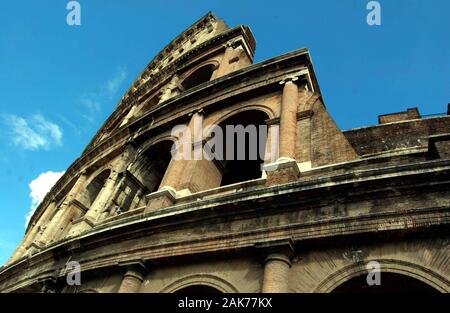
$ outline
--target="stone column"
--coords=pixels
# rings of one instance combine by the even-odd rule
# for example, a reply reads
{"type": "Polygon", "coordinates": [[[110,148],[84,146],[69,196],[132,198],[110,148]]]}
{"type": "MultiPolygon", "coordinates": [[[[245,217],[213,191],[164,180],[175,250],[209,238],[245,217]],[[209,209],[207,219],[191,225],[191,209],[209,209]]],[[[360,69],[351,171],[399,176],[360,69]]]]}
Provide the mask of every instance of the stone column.
{"type": "Polygon", "coordinates": [[[137,262],[135,263],[130,263],[122,264],[125,268],[126,271],[124,275],[121,283],[119,287],[118,293],[135,293],[139,292],[141,286],[145,276],[147,269],[143,262],[137,262]]]}
{"type": "Polygon", "coordinates": [[[104,208],[97,219],[98,220],[103,220],[117,213],[118,209],[121,208],[123,209],[128,197],[125,192],[127,185],[126,180],[126,176],[127,172],[125,171],[119,174],[120,178],[114,189],[114,192],[108,202],[108,206],[104,208]]]}
{"type": "MultiPolygon", "coordinates": [[[[188,180],[192,173],[195,161],[195,156],[192,148],[195,141],[202,136],[203,115],[200,111],[193,114],[187,128],[182,131],[178,140],[178,144],[176,153],[176,157],[172,157],[164,176],[157,191],[146,196],[147,204],[144,212],[154,211],[166,207],[171,206],[176,200],[177,191],[180,191],[185,185],[186,180],[188,180]]],[[[185,187],[184,192],[189,194],[191,191],[185,187]]]]}
{"type": "Polygon", "coordinates": [[[112,171],[101,190],[92,204],[84,216],[79,216],[83,218],[81,218],[75,222],[72,228],[70,229],[69,236],[75,236],[92,228],[95,224],[100,215],[106,207],[114,193],[114,189],[118,178],[118,172],[112,171]]]}
{"type": "Polygon", "coordinates": [[[280,120],[276,118],[274,119],[266,120],[266,124],[268,128],[267,138],[266,143],[264,158],[264,166],[275,162],[279,159],[279,138],[280,134],[279,130],[279,126],[278,121],[280,120]]]}
{"type": "Polygon", "coordinates": [[[280,252],[276,253],[271,253],[265,258],[264,276],[262,290],[263,293],[284,293],[288,292],[289,272],[291,265],[290,259],[287,253],[280,252]]]}
{"type": "Polygon", "coordinates": [[[283,88],[280,117],[280,143],[279,154],[281,159],[295,159],[296,133],[296,119],[297,109],[299,101],[298,96],[298,87],[295,81],[299,78],[293,77],[279,83],[284,85],[283,88]]]}
{"type": "Polygon", "coordinates": [[[291,260],[294,255],[294,242],[289,238],[283,238],[281,239],[273,239],[275,240],[268,239],[255,245],[265,255],[264,266],[264,274],[262,288],[262,293],[284,293],[289,291],[289,273],[291,265],[291,260]]]}
{"type": "Polygon", "coordinates": [[[295,82],[299,79],[296,77],[292,77],[280,82],[283,87],[280,112],[279,131],[279,157],[277,161],[272,163],[266,163],[264,166],[267,176],[266,186],[282,184],[297,180],[300,175],[300,170],[298,166],[295,154],[296,145],[297,113],[299,102],[298,87],[295,82]]]}
{"type": "Polygon", "coordinates": [[[94,201],[86,214],[85,218],[89,219],[93,222],[95,222],[99,216],[103,211],[106,207],[109,201],[114,195],[115,187],[117,183],[118,179],[119,173],[113,170],[108,178],[105,183],[100,192],[94,201]]]}
{"type": "Polygon", "coordinates": [[[143,196],[143,192],[142,189],[139,189],[136,193],[130,206],[130,211],[136,209],[141,201],[143,196]]]}
{"type": "Polygon", "coordinates": [[[59,229],[57,229],[54,236],[54,240],[58,240],[65,237],[70,230],[73,224],[73,222],[79,219],[86,214],[87,210],[87,209],[83,204],[76,200],[73,200],[67,209],[69,213],[64,216],[64,221],[59,229]]]}
{"type": "Polygon", "coordinates": [[[178,191],[182,183],[183,177],[190,174],[185,172],[191,163],[191,166],[197,157],[193,154],[192,144],[197,141],[201,141],[202,135],[203,115],[200,111],[192,114],[192,116],[188,128],[189,132],[183,134],[176,152],[178,157],[172,159],[167,169],[159,188],[159,190],[166,188],[178,191]]]}
{"type": "Polygon", "coordinates": [[[127,141],[127,142],[121,156],[116,160],[114,161],[112,165],[115,171],[117,172],[121,172],[125,171],[134,158],[136,154],[136,144],[134,140],[131,139],[127,141]]]}

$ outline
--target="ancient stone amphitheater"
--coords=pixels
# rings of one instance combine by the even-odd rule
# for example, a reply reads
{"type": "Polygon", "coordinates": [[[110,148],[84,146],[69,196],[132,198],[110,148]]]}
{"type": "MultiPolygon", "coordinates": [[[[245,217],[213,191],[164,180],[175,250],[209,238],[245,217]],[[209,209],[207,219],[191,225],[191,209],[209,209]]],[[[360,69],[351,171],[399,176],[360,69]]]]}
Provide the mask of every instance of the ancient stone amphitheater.
{"type": "MultiPolygon", "coordinates": [[[[341,292],[450,291],[450,117],[448,112],[433,116],[421,116],[417,108],[380,116],[378,125],[344,131],[340,130],[327,112],[308,50],[301,49],[254,64],[255,40],[248,26],[230,28],[213,14],[208,13],[167,45],[144,70],[84,151],[47,195],[32,218],[22,242],[7,264],[0,269],[0,292],[341,292]],[[196,135],[196,121],[204,126],[253,125],[268,139],[258,147],[273,157],[235,159],[177,158],[180,140],[172,129],[183,124],[196,135]],[[81,284],[68,281],[68,263],[80,264],[81,284]],[[375,270],[367,264],[377,264],[382,284],[369,284],[367,277],[375,270]]],[[[189,154],[205,147],[211,134],[202,132],[189,146],[189,154]]]]}

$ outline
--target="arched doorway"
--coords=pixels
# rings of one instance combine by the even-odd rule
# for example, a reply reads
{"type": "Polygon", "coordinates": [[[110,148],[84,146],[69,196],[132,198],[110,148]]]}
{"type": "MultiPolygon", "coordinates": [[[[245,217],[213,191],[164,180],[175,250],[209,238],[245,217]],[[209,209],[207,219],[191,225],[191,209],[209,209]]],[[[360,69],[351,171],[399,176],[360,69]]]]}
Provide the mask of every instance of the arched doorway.
{"type": "Polygon", "coordinates": [[[262,177],[262,166],[264,162],[264,155],[267,138],[267,126],[265,122],[269,117],[265,112],[254,110],[247,110],[236,114],[219,123],[218,127],[223,137],[221,155],[214,160],[218,162],[223,173],[221,182],[221,186],[232,184],[262,177]]]}
{"type": "Polygon", "coordinates": [[[206,285],[196,284],[198,285],[193,285],[182,288],[174,292],[177,294],[219,294],[223,293],[219,290],[213,287],[206,285]]]}
{"type": "Polygon", "coordinates": [[[436,289],[425,283],[419,280],[402,274],[386,272],[380,272],[380,285],[369,285],[366,280],[368,274],[359,275],[348,280],[335,288],[331,293],[347,293],[370,294],[397,293],[434,293],[438,292],[436,289]]]}
{"type": "Polygon", "coordinates": [[[217,293],[238,293],[239,291],[229,282],[218,276],[209,274],[195,274],[184,277],[182,277],[173,282],[162,289],[158,292],[165,293],[211,293],[209,294],[217,293]]]}

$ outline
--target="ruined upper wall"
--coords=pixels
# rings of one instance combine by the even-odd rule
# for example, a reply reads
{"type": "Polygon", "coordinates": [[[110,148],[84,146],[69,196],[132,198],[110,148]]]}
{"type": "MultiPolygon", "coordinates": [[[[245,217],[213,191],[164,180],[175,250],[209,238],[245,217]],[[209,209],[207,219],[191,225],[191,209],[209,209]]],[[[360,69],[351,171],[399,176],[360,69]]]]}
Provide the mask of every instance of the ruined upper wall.
{"type": "Polygon", "coordinates": [[[435,135],[450,133],[450,116],[443,115],[436,117],[401,121],[361,128],[344,131],[345,135],[355,150],[360,155],[365,155],[385,152],[398,149],[404,149],[416,147],[428,147],[428,137],[435,135]]]}
{"type": "Polygon", "coordinates": [[[199,45],[229,29],[229,28],[223,20],[216,17],[213,13],[209,12],[179,35],[160,51],[152,60],[137,79],[128,93],[123,97],[126,98],[132,92],[138,89],[143,84],[160,72],[177,58],[188,53],[199,45]]]}

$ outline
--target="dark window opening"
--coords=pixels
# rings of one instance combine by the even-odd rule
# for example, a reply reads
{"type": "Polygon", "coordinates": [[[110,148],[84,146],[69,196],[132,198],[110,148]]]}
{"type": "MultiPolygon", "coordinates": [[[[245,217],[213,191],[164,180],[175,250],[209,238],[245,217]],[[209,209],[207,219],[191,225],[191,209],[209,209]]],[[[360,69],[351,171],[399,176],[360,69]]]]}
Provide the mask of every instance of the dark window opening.
{"type": "Polygon", "coordinates": [[[218,127],[222,130],[223,136],[223,149],[222,160],[216,160],[220,165],[223,174],[221,182],[221,186],[232,184],[253,179],[260,178],[262,174],[262,168],[267,136],[267,127],[265,121],[269,117],[263,112],[259,111],[249,110],[237,114],[220,123],[218,127]]]}
{"type": "Polygon", "coordinates": [[[125,118],[128,114],[130,110],[126,110],[118,117],[115,120],[112,124],[107,127],[108,132],[111,133],[120,127],[121,123],[123,122],[125,118]]]}
{"type": "Polygon", "coordinates": [[[214,71],[215,67],[214,65],[210,64],[211,65],[206,65],[200,68],[195,71],[184,80],[181,84],[184,90],[187,90],[210,80],[214,71]]]}
{"type": "Polygon", "coordinates": [[[414,278],[408,277],[408,276],[395,273],[381,272],[380,281],[381,285],[368,285],[367,280],[367,275],[363,275],[355,277],[343,283],[333,290],[333,293],[361,293],[366,294],[401,293],[434,293],[438,292],[437,290],[423,282],[414,278]]]}
{"type": "Polygon", "coordinates": [[[139,112],[139,115],[142,115],[149,111],[155,106],[158,104],[159,100],[160,99],[158,95],[155,95],[149,99],[146,100],[145,103],[142,107],[139,112]]]}
{"type": "Polygon", "coordinates": [[[149,193],[156,191],[159,187],[172,157],[171,150],[173,143],[172,141],[162,141],[152,146],[144,152],[132,166],[131,171],[136,178],[147,188],[149,193]]]}

